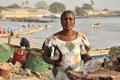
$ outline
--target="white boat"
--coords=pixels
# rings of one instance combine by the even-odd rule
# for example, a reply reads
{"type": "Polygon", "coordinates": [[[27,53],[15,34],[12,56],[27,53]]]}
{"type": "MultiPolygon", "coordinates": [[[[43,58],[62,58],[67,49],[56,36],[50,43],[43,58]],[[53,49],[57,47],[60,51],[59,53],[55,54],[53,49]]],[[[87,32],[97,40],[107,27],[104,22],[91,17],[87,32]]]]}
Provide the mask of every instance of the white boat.
{"type": "Polygon", "coordinates": [[[96,23],[91,26],[94,28],[98,28],[102,26],[100,23],[96,23]]]}

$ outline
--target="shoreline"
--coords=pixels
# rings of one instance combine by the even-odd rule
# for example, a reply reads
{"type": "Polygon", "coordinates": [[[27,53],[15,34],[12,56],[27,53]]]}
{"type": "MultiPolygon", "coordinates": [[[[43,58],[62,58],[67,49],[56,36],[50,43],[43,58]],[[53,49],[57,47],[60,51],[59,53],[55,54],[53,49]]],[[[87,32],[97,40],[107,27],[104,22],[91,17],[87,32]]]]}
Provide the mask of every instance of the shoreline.
{"type": "MultiPolygon", "coordinates": [[[[38,41],[38,40],[33,38],[32,39],[28,39],[28,40],[30,43],[30,47],[33,48],[41,48],[41,45],[34,42],[33,41],[39,42],[38,41]]],[[[17,38],[13,37],[12,36],[10,43],[11,44],[20,46],[20,42],[22,37],[17,38]]],[[[8,42],[8,38],[0,38],[0,44],[7,44],[8,42]]],[[[27,39],[27,38],[26,37],[26,39],[27,39]]]]}
{"type": "MultiPolygon", "coordinates": [[[[92,49],[89,51],[87,52],[91,55],[89,56],[98,55],[104,55],[109,53],[109,48],[100,48],[96,49],[92,49]]],[[[42,44],[41,46],[42,43],[40,43],[39,39],[33,38],[28,38],[26,36],[26,40],[27,38],[28,40],[30,43],[30,48],[36,48],[41,49],[42,48],[42,44]]],[[[9,44],[14,45],[20,46],[20,42],[22,37],[17,38],[13,37],[11,39],[11,43],[9,44]]],[[[7,44],[8,43],[8,39],[6,38],[1,38],[0,40],[0,44],[7,44]]]]}
{"type": "MultiPolygon", "coordinates": [[[[25,36],[26,40],[27,38],[30,43],[30,47],[33,48],[41,48],[42,47],[42,43],[44,43],[38,39],[40,38],[30,38],[26,37],[25,36]]],[[[22,37],[17,37],[19,38],[13,37],[12,36],[10,43],[11,44],[20,46],[20,42],[22,37]]],[[[103,48],[91,48],[90,51],[97,51],[104,50],[108,50],[110,48],[106,48],[102,47],[103,48]]],[[[8,42],[8,38],[0,38],[0,44],[7,44],[8,42]]]]}

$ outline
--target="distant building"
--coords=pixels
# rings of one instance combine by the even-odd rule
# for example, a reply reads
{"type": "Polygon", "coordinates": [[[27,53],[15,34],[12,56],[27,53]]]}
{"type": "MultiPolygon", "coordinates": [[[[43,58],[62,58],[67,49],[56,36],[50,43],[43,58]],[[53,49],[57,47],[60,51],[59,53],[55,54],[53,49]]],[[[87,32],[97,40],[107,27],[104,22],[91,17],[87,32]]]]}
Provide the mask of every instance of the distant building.
{"type": "Polygon", "coordinates": [[[90,16],[98,16],[105,15],[109,15],[110,13],[110,11],[105,10],[107,11],[103,10],[86,10],[86,11],[89,17],[90,16]]]}

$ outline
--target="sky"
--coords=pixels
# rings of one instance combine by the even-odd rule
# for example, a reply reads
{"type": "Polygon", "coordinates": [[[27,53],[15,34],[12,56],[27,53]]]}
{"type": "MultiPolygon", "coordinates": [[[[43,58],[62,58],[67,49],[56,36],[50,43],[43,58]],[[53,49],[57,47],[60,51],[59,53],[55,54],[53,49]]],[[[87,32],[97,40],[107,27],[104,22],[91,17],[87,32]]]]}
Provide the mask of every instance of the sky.
{"type": "MultiPolygon", "coordinates": [[[[27,6],[31,7],[35,7],[35,4],[39,1],[46,1],[46,2],[48,6],[52,3],[55,2],[59,2],[64,4],[65,6],[66,4],[66,8],[72,10],[74,10],[74,7],[77,6],[81,7],[84,3],[89,3],[92,1],[88,0],[0,0],[0,6],[6,6],[16,3],[22,6],[22,3],[26,1],[29,1],[29,5],[27,6]]],[[[94,2],[94,6],[93,4],[94,9],[103,9],[116,10],[120,10],[120,0],[93,0],[94,2]]]]}

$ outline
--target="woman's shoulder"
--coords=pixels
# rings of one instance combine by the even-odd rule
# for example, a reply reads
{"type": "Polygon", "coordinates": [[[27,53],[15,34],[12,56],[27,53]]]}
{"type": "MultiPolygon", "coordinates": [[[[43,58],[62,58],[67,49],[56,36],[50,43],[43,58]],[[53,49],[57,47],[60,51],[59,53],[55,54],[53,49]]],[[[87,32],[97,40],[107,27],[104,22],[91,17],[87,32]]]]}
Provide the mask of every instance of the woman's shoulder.
{"type": "Polygon", "coordinates": [[[54,39],[54,35],[51,35],[47,37],[46,40],[47,41],[54,39]]]}
{"type": "Polygon", "coordinates": [[[61,31],[58,32],[53,34],[53,36],[57,36],[61,34],[61,31]]]}
{"type": "Polygon", "coordinates": [[[55,38],[52,34],[51,36],[47,37],[44,42],[46,46],[50,46],[55,42],[55,38]]]}
{"type": "Polygon", "coordinates": [[[47,41],[51,40],[55,40],[57,36],[58,37],[60,33],[61,32],[56,32],[58,33],[55,33],[51,35],[46,38],[47,41]]]}
{"type": "Polygon", "coordinates": [[[58,32],[54,34],[53,35],[54,38],[60,39],[61,38],[60,34],[61,36],[61,31],[58,32]]]}
{"type": "Polygon", "coordinates": [[[78,32],[78,36],[85,40],[87,40],[87,38],[85,34],[81,32],[78,32]]]}

